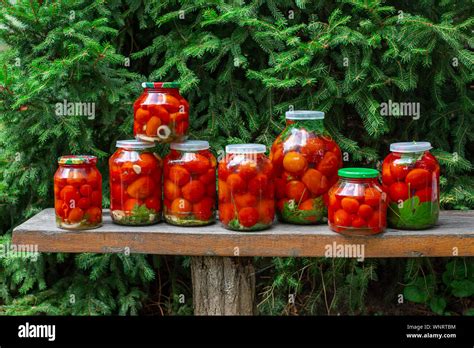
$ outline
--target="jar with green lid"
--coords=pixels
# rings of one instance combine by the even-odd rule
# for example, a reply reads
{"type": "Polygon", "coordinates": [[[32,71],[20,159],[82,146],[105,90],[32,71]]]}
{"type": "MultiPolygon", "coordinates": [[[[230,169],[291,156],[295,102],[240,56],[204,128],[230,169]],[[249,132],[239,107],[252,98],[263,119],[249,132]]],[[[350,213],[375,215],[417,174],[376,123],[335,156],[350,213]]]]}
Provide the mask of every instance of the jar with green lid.
{"type": "Polygon", "coordinates": [[[383,232],[386,226],[387,199],[378,180],[379,176],[379,172],[375,169],[363,168],[344,168],[338,170],[339,180],[329,191],[329,200],[328,215],[329,225],[332,230],[339,233],[347,235],[370,235],[383,232]]]}

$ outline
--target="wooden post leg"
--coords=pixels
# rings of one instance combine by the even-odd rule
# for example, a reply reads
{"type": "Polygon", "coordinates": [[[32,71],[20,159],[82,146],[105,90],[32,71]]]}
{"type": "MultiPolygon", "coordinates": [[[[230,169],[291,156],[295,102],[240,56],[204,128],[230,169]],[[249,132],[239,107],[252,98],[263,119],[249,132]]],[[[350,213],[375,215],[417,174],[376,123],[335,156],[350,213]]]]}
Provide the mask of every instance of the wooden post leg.
{"type": "Polygon", "coordinates": [[[194,315],[255,315],[256,311],[255,294],[255,271],[251,258],[202,256],[193,256],[191,264],[192,276],[194,315]]]}

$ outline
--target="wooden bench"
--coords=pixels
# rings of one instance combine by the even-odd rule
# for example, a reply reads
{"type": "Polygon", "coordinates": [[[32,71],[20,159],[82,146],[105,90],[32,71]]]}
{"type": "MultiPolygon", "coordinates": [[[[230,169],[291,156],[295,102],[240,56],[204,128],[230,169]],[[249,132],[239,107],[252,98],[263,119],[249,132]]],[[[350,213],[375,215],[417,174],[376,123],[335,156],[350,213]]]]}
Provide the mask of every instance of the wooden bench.
{"type": "Polygon", "coordinates": [[[329,252],[338,247],[346,248],[350,251],[355,245],[363,246],[363,257],[431,257],[474,256],[474,211],[442,211],[438,225],[432,229],[419,231],[405,231],[389,229],[383,234],[369,237],[346,237],[330,231],[327,225],[302,226],[277,223],[270,230],[258,232],[236,232],[223,229],[218,223],[203,227],[178,227],[162,223],[150,226],[121,226],[112,223],[108,211],[104,211],[104,225],[98,229],[82,231],[67,231],[55,227],[54,209],[46,209],[14,229],[13,234],[13,245],[37,245],[40,252],[55,252],[78,253],[84,252],[103,253],[138,253],[168,255],[183,255],[192,256],[191,268],[192,272],[194,313],[198,315],[250,315],[256,313],[255,302],[255,272],[251,256],[272,257],[327,257],[329,252]]]}

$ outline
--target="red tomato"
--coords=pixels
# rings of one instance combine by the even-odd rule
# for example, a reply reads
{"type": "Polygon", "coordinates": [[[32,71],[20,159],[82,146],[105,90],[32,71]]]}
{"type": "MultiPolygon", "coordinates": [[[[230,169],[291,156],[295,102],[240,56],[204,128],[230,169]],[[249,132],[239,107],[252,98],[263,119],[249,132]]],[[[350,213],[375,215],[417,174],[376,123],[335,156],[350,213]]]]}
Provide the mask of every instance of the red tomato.
{"type": "Polygon", "coordinates": [[[220,162],[218,165],[218,178],[224,181],[227,180],[228,175],[229,177],[230,172],[227,167],[225,162],[220,162]]]}
{"type": "Polygon", "coordinates": [[[427,202],[432,200],[432,191],[431,187],[426,187],[422,189],[416,191],[415,195],[419,197],[420,203],[422,203],[427,202]]]}
{"type": "Polygon", "coordinates": [[[218,182],[218,196],[219,202],[230,202],[231,200],[231,194],[230,189],[226,182],[222,180],[219,179],[218,182]]]}
{"type": "Polygon", "coordinates": [[[239,174],[231,174],[227,177],[226,181],[232,193],[236,193],[241,192],[246,190],[246,184],[239,174]]]}
{"type": "Polygon", "coordinates": [[[129,196],[135,198],[140,199],[144,199],[150,196],[154,192],[158,189],[158,186],[153,179],[149,176],[141,176],[127,187],[127,192],[129,196]]]}
{"type": "Polygon", "coordinates": [[[91,194],[93,190],[91,185],[87,184],[85,184],[80,187],[80,194],[85,197],[89,197],[91,194]]]}
{"type": "Polygon", "coordinates": [[[351,226],[351,220],[350,215],[344,210],[342,209],[338,209],[334,214],[334,224],[338,226],[343,226],[347,227],[351,226]]]}
{"type": "Polygon", "coordinates": [[[286,185],[286,189],[285,193],[287,198],[291,199],[296,201],[296,203],[302,202],[308,199],[309,197],[309,192],[305,185],[301,182],[296,180],[295,180],[288,182],[286,185]]]}
{"type": "Polygon", "coordinates": [[[421,189],[430,186],[431,182],[431,174],[428,170],[424,169],[412,169],[407,175],[405,179],[405,181],[410,187],[410,189],[421,189]]]}
{"type": "Polygon", "coordinates": [[[175,165],[170,168],[169,175],[169,179],[176,184],[180,186],[182,186],[186,184],[190,181],[191,177],[191,176],[188,170],[179,165],[175,165]]]}
{"type": "Polygon", "coordinates": [[[308,169],[304,174],[302,178],[303,183],[305,184],[309,191],[313,194],[317,194],[324,191],[325,190],[327,190],[328,186],[327,178],[324,176],[322,174],[319,170],[313,169],[308,169]]]}
{"type": "Polygon", "coordinates": [[[373,212],[373,210],[371,206],[366,204],[362,204],[359,206],[358,215],[360,216],[364,219],[368,219],[372,216],[373,212]]]}
{"type": "Polygon", "coordinates": [[[141,108],[139,108],[135,113],[135,120],[140,123],[145,123],[149,120],[150,116],[150,112],[141,108]]]}
{"type": "Polygon", "coordinates": [[[102,205],[102,195],[100,191],[93,191],[91,194],[90,198],[91,202],[91,205],[99,207],[103,206],[102,205]]]}
{"type": "Polygon", "coordinates": [[[327,176],[331,176],[335,174],[336,174],[337,170],[339,167],[339,160],[337,156],[332,152],[327,151],[319,165],[318,163],[317,169],[323,174],[327,176]]]}
{"type": "Polygon", "coordinates": [[[309,138],[306,142],[306,144],[302,146],[301,151],[301,153],[305,155],[308,162],[313,164],[318,163],[322,160],[324,154],[325,148],[325,143],[322,139],[317,137],[312,137],[314,138],[309,138]]]}
{"type": "Polygon", "coordinates": [[[390,169],[390,164],[386,161],[385,160],[382,166],[382,178],[383,184],[388,186],[394,182],[394,180],[391,174],[390,169]]]}
{"type": "Polygon", "coordinates": [[[408,186],[403,182],[396,182],[389,186],[389,196],[390,198],[393,202],[404,201],[409,198],[408,197],[408,186]]]}
{"type": "Polygon", "coordinates": [[[132,211],[134,208],[139,206],[143,204],[143,201],[133,198],[131,198],[126,200],[123,206],[124,210],[128,212],[132,211]]]}
{"type": "Polygon", "coordinates": [[[329,207],[330,207],[335,211],[336,211],[341,208],[341,203],[339,199],[337,198],[335,194],[330,194],[329,197],[329,207]]]}
{"type": "Polygon", "coordinates": [[[267,224],[271,224],[274,219],[275,205],[274,200],[270,199],[271,200],[264,200],[260,201],[257,208],[259,213],[259,219],[262,223],[267,224]]]}
{"type": "Polygon", "coordinates": [[[67,215],[68,211],[68,206],[64,204],[65,203],[61,200],[57,199],[55,202],[55,207],[56,215],[64,219],[67,215]]]}
{"type": "Polygon", "coordinates": [[[234,207],[231,203],[225,203],[223,204],[219,204],[219,218],[222,223],[226,225],[232,220],[233,220],[235,216],[235,212],[234,207]]]}
{"type": "Polygon", "coordinates": [[[279,199],[284,198],[285,196],[285,192],[286,184],[285,180],[278,178],[279,179],[275,179],[275,190],[276,198],[279,199]]]}
{"type": "Polygon", "coordinates": [[[355,213],[357,212],[359,208],[359,204],[358,200],[353,198],[347,197],[346,197],[341,200],[341,205],[344,210],[349,213],[355,213]]]}
{"type": "Polygon", "coordinates": [[[165,198],[171,201],[181,196],[181,189],[174,183],[170,180],[165,180],[164,185],[164,194],[165,198]]]}
{"type": "Polygon", "coordinates": [[[214,201],[210,198],[209,197],[205,197],[199,202],[193,205],[192,211],[197,220],[206,221],[210,220],[213,214],[214,201]]]}
{"type": "Polygon", "coordinates": [[[253,226],[258,222],[259,218],[259,213],[257,209],[252,207],[245,207],[240,210],[238,214],[238,218],[241,225],[248,228],[253,226]]]}
{"type": "Polygon", "coordinates": [[[129,161],[123,163],[120,168],[120,180],[124,183],[128,184],[135,180],[138,176],[139,170],[136,166],[136,164],[129,161]]]}
{"type": "Polygon", "coordinates": [[[238,194],[234,196],[235,203],[238,209],[246,207],[253,207],[257,205],[257,198],[253,195],[250,193],[245,193],[243,194],[238,194]]]}
{"type": "Polygon", "coordinates": [[[83,219],[84,215],[84,214],[83,210],[77,207],[75,208],[71,209],[68,215],[68,220],[72,223],[77,223],[79,222],[83,219]]]}
{"type": "Polygon", "coordinates": [[[390,172],[393,178],[397,180],[403,180],[406,176],[410,170],[409,165],[399,164],[396,160],[390,163],[390,172]]]}
{"type": "Polygon", "coordinates": [[[249,180],[257,174],[257,164],[254,162],[247,162],[239,165],[237,171],[241,177],[243,179],[247,181],[249,180]]]}
{"type": "Polygon", "coordinates": [[[356,228],[360,228],[365,227],[367,226],[367,222],[362,218],[358,216],[356,216],[352,221],[352,227],[356,228]]]}
{"type": "Polygon", "coordinates": [[[215,178],[215,168],[210,168],[212,169],[208,169],[208,171],[200,176],[199,179],[204,185],[210,185],[214,186],[216,181],[215,178]]]}
{"type": "Polygon", "coordinates": [[[159,167],[160,163],[156,157],[151,153],[141,153],[137,162],[136,161],[136,165],[140,166],[141,170],[140,174],[144,174],[148,175],[149,174],[158,167],[159,167]]]}
{"type": "Polygon", "coordinates": [[[93,223],[97,223],[102,221],[102,210],[98,207],[91,207],[85,212],[85,216],[87,217],[88,222],[93,223]]]}
{"type": "Polygon", "coordinates": [[[145,199],[145,204],[148,209],[152,209],[158,212],[161,208],[161,202],[159,199],[152,197],[145,199]]]}
{"type": "Polygon", "coordinates": [[[196,203],[198,202],[204,197],[205,193],[205,189],[201,182],[199,181],[192,181],[182,187],[181,191],[184,198],[190,202],[192,203],[196,203]]]}
{"type": "Polygon", "coordinates": [[[376,189],[377,188],[370,187],[365,189],[364,195],[364,199],[365,203],[373,207],[377,207],[380,204],[381,200],[381,192],[376,189]]]}
{"type": "MultiPolygon", "coordinates": [[[[311,211],[315,209],[314,204],[314,200],[311,198],[302,202],[298,207],[299,210],[306,211],[311,211]]],[[[309,215],[311,216],[306,216],[305,219],[306,220],[310,222],[316,222],[316,218],[318,218],[314,215],[309,215]]]]}
{"type": "Polygon", "coordinates": [[[251,179],[248,185],[248,188],[249,192],[256,196],[259,196],[263,194],[267,188],[269,184],[269,183],[267,175],[263,174],[257,174],[256,176],[251,179]]]}
{"type": "Polygon", "coordinates": [[[90,199],[88,198],[82,197],[84,198],[80,198],[77,204],[78,207],[84,210],[87,210],[90,206],[90,199]]]}
{"type": "Polygon", "coordinates": [[[198,174],[198,175],[206,173],[209,169],[211,165],[209,159],[202,155],[198,154],[193,154],[191,159],[186,161],[185,161],[183,165],[191,174],[198,174]]]}

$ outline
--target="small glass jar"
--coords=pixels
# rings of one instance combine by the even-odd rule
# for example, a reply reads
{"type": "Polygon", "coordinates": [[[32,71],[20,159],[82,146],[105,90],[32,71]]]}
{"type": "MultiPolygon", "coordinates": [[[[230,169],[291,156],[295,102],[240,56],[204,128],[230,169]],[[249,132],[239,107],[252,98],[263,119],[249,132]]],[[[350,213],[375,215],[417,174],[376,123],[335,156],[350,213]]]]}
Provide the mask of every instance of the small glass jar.
{"type": "Polygon", "coordinates": [[[150,142],[166,143],[182,141],[186,138],[189,124],[189,104],[179,93],[179,83],[171,82],[146,82],[142,83],[144,91],[134,104],[134,136],[138,139],[150,142]]]}
{"type": "Polygon", "coordinates": [[[390,144],[391,153],[385,158],[382,167],[382,178],[384,189],[387,193],[389,198],[388,221],[390,227],[401,229],[411,229],[416,230],[429,228],[436,224],[439,214],[439,184],[440,168],[436,158],[428,151],[432,148],[430,142],[403,142],[390,144]]]}
{"type": "Polygon", "coordinates": [[[259,144],[237,144],[226,146],[226,153],[224,159],[218,164],[218,174],[219,219],[225,228],[242,231],[249,231],[262,230],[268,228],[272,225],[275,213],[273,167],[269,159],[265,156],[266,146],[259,144]]]}
{"type": "Polygon", "coordinates": [[[109,158],[109,168],[110,174],[109,178],[111,203],[110,211],[113,222],[123,225],[150,225],[160,221],[162,208],[161,202],[162,190],[161,186],[162,180],[162,159],[156,154],[150,150],[155,146],[151,143],[145,142],[138,140],[119,140],[116,144],[118,150],[109,158]]]}
{"type": "Polygon", "coordinates": [[[102,226],[102,178],[100,173],[96,167],[97,157],[84,155],[61,156],[58,161],[59,167],[54,176],[55,209],[57,226],[64,229],[77,230],[92,229],[102,226]]]}
{"type": "Polygon", "coordinates": [[[387,202],[386,195],[378,181],[379,172],[375,169],[361,168],[345,168],[338,171],[339,179],[338,183],[329,189],[329,202],[328,213],[329,227],[334,231],[346,235],[352,235],[356,236],[377,234],[383,232],[386,226],[386,220],[387,202]]]}
{"type": "Polygon", "coordinates": [[[324,128],[324,113],[319,111],[287,111],[286,116],[287,123],[286,127],[274,142],[271,149],[270,158],[274,167],[277,205],[277,211],[280,221],[297,224],[314,224],[326,221],[326,216],[328,200],[327,193],[330,187],[338,181],[337,170],[342,167],[342,156],[340,148],[331,138],[324,128]]]}
{"type": "Polygon", "coordinates": [[[171,224],[182,226],[197,226],[209,224],[215,221],[216,177],[216,159],[209,149],[208,141],[189,140],[181,143],[172,143],[170,146],[171,150],[164,160],[164,215],[165,221],[171,224]]]}

